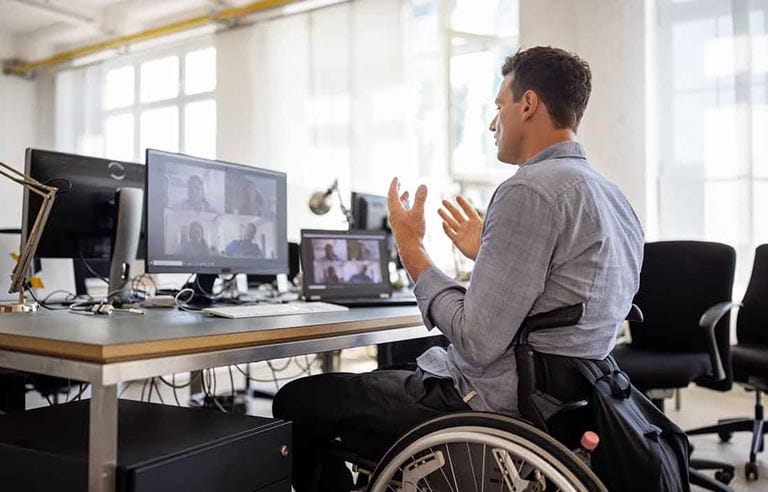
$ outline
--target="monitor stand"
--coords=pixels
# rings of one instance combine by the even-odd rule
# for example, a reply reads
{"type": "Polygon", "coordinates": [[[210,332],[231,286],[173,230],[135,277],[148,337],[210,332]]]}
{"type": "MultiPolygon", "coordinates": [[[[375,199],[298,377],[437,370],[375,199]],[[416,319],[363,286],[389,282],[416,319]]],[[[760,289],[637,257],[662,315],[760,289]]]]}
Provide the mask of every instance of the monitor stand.
{"type": "Polygon", "coordinates": [[[192,308],[201,308],[210,307],[214,301],[212,295],[214,284],[218,276],[217,274],[196,274],[195,279],[185,284],[183,288],[188,288],[194,291],[193,297],[184,303],[192,308]]]}

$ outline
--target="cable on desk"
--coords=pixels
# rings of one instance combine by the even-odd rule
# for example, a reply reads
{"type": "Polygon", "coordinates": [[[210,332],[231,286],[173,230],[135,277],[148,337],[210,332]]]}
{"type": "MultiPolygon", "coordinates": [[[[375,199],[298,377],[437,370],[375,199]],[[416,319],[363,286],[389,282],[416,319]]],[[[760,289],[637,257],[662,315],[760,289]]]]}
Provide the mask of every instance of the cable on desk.
{"type": "Polygon", "coordinates": [[[44,302],[40,301],[35,294],[33,289],[25,282],[24,288],[30,295],[35,302],[43,308],[47,310],[55,311],[60,310],[67,310],[68,307],[56,308],[49,306],[44,302]]]}

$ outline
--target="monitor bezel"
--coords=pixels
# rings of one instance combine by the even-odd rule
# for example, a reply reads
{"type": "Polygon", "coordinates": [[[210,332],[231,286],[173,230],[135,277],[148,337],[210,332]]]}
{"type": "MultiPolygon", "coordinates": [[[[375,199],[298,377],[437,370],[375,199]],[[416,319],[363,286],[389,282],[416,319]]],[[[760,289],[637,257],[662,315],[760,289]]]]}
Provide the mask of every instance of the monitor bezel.
{"type": "Polygon", "coordinates": [[[147,148],[145,155],[145,171],[144,218],[146,226],[145,237],[145,273],[210,274],[220,275],[225,274],[237,274],[268,275],[287,274],[289,270],[287,234],[287,174],[283,172],[216,159],[209,159],[182,153],[163,151],[163,150],[147,148]],[[149,219],[149,206],[150,186],[149,176],[150,170],[149,159],[151,153],[188,158],[206,162],[211,165],[240,170],[247,172],[258,172],[271,175],[277,178],[278,188],[278,196],[285,198],[278,203],[278,208],[282,206],[284,218],[278,240],[283,240],[285,248],[283,262],[276,258],[274,266],[266,267],[262,265],[255,266],[239,265],[235,268],[219,266],[192,266],[188,265],[176,266],[154,265],[150,256],[151,230],[149,219]]]}

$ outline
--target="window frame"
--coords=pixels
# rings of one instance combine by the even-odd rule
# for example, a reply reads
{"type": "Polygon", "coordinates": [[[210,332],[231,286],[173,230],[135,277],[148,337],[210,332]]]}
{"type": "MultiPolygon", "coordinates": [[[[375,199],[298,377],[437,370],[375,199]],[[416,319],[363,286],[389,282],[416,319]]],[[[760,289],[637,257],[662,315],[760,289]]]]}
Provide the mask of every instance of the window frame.
{"type": "MultiPolygon", "coordinates": [[[[117,57],[104,63],[103,72],[102,93],[106,93],[106,75],[109,71],[130,66],[134,67],[134,96],[132,104],[117,108],[107,109],[102,106],[101,113],[101,134],[105,135],[106,120],[110,117],[130,114],[133,118],[133,132],[134,137],[132,161],[143,162],[141,131],[141,116],[144,112],[155,109],[169,107],[176,107],[178,114],[177,128],[178,136],[178,152],[184,152],[186,148],[186,108],[188,104],[209,100],[214,101],[214,107],[218,107],[217,97],[218,81],[213,90],[189,95],[185,94],[186,66],[186,57],[189,53],[211,48],[218,54],[215,39],[210,36],[193,41],[185,41],[178,44],[163,47],[117,57]],[[178,92],[176,97],[145,103],[141,103],[141,67],[143,63],[164,58],[174,56],[178,58],[179,64],[178,92]]],[[[104,155],[108,152],[105,140],[104,149],[104,155]]],[[[214,148],[214,159],[218,150],[214,148]]]]}

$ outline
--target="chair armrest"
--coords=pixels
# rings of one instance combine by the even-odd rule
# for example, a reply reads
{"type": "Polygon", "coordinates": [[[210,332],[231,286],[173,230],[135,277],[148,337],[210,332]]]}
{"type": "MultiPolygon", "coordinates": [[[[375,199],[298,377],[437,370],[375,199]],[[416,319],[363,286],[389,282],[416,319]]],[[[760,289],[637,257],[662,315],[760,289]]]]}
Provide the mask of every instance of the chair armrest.
{"type": "Polygon", "coordinates": [[[715,333],[716,326],[721,319],[735,307],[741,306],[741,304],[728,301],[712,305],[701,317],[699,321],[699,326],[704,329],[707,346],[710,357],[714,381],[721,381],[726,377],[716,340],[715,333]]]}
{"type": "Polygon", "coordinates": [[[521,328],[529,333],[541,330],[559,327],[576,325],[584,315],[585,307],[584,303],[577,304],[530,316],[525,319],[521,328]]]}

